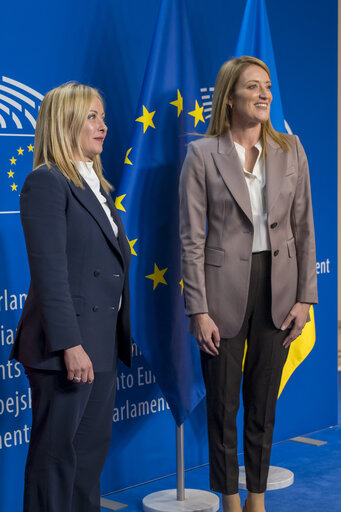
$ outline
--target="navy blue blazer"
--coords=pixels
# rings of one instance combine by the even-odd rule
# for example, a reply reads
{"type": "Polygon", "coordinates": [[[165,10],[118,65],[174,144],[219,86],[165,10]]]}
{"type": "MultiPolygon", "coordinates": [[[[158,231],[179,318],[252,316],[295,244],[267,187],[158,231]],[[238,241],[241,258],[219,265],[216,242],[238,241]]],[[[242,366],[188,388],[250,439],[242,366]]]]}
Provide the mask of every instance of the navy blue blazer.
{"type": "Polygon", "coordinates": [[[114,220],[118,227],[118,239],[116,238],[109,221],[100,203],[88,185],[84,181],[84,188],[77,187],[65,178],[55,165],[50,169],[44,165],[27,176],[20,195],[20,212],[26,243],[31,276],[31,284],[19,323],[14,344],[10,358],[15,358],[27,366],[38,369],[65,370],[63,350],[81,344],[90,358],[95,372],[109,371],[115,366],[117,354],[126,365],[131,365],[131,346],[129,284],[128,274],[131,252],[122,223],[110,195],[106,195],[114,220]],[[122,302],[119,310],[119,303],[122,295],[122,302]]]}

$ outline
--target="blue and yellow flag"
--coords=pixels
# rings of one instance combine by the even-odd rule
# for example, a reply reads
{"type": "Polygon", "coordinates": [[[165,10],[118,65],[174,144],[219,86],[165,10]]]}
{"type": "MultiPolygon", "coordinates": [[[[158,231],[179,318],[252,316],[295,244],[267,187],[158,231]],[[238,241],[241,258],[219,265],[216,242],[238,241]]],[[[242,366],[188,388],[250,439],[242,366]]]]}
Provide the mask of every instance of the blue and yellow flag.
{"type": "Polygon", "coordinates": [[[187,321],[184,314],[183,289],[180,265],[180,250],[178,210],[178,180],[190,133],[207,130],[200,99],[200,92],[193,58],[184,2],[180,0],[162,0],[134,123],[132,140],[125,154],[125,166],[115,205],[121,212],[132,254],[130,277],[132,301],[131,310],[133,337],[153,372],[162,391],[166,398],[176,422],[180,426],[205,394],[200,365],[200,356],[194,339],[187,331],[187,321]]]}
{"type": "MultiPolygon", "coordinates": [[[[277,131],[284,132],[288,126],[284,118],[273,50],[269,23],[266,9],[265,0],[248,0],[246,5],[237,45],[236,56],[249,55],[260,59],[266,63],[269,68],[271,76],[273,100],[271,104],[271,121],[274,127],[277,131]]],[[[280,396],[289,378],[295,370],[309,354],[315,343],[315,325],[313,307],[310,307],[310,314],[311,321],[307,323],[300,336],[291,344],[287,360],[283,370],[279,393],[280,396]]]]}

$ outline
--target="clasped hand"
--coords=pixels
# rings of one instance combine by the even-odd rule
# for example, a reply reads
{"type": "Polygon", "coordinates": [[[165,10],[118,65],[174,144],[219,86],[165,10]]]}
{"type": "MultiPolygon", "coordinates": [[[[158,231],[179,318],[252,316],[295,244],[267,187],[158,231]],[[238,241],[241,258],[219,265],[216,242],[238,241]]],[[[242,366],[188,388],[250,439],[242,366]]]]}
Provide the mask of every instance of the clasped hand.
{"type": "Polygon", "coordinates": [[[87,383],[91,384],[94,379],[94,375],[93,366],[91,361],[89,357],[81,345],[78,345],[64,350],[64,361],[66,366],[67,374],[67,379],[76,382],[83,383],[87,383]]]}
{"type": "Polygon", "coordinates": [[[284,321],[281,327],[281,330],[285,330],[291,325],[290,331],[288,335],[283,342],[283,347],[288,348],[292,342],[301,334],[303,329],[305,325],[309,314],[310,304],[305,303],[297,302],[293,307],[284,321]]]}
{"type": "Polygon", "coordinates": [[[191,331],[196,339],[200,350],[212,355],[215,356],[219,354],[220,338],[219,329],[211,318],[207,313],[202,313],[191,316],[190,321],[191,327],[191,331]]]}

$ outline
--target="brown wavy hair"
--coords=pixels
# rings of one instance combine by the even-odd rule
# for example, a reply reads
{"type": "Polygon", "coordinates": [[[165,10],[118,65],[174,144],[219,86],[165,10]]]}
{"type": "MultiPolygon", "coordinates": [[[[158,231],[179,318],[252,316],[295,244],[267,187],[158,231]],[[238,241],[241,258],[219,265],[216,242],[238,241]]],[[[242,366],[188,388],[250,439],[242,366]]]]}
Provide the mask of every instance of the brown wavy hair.
{"type": "MultiPolygon", "coordinates": [[[[231,59],[223,64],[218,73],[216,80],[213,97],[212,112],[209,125],[205,136],[213,137],[222,135],[228,131],[231,127],[231,110],[227,105],[229,96],[233,94],[236,85],[244,69],[251,65],[256,65],[262,68],[268,75],[271,80],[268,66],[262,61],[254,57],[248,56],[243,56],[231,59]]],[[[290,149],[286,135],[275,130],[272,125],[269,118],[266,122],[262,123],[261,130],[261,140],[263,148],[263,156],[266,156],[266,141],[268,135],[276,142],[286,151],[290,149]]]]}

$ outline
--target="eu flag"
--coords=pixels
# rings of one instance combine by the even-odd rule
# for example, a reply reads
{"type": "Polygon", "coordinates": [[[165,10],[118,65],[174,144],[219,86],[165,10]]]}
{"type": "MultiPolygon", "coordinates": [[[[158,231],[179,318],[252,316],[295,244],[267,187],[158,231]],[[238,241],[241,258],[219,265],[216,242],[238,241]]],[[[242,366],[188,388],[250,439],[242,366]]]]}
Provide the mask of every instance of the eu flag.
{"type": "MultiPolygon", "coordinates": [[[[277,75],[269,23],[266,9],[265,0],[247,0],[236,51],[236,56],[247,55],[255,57],[266,63],[269,68],[271,76],[273,99],[271,105],[271,120],[272,124],[277,131],[284,132],[290,130],[284,118],[277,75]]],[[[314,346],[316,337],[313,307],[311,305],[310,312],[310,317],[311,321],[306,324],[301,335],[292,342],[290,348],[288,357],[283,370],[279,393],[279,397],[292,374],[308,355],[314,346]]]]}
{"type": "Polygon", "coordinates": [[[115,205],[121,212],[133,256],[130,273],[132,331],[133,337],[153,372],[162,391],[166,398],[177,424],[181,425],[205,394],[200,365],[200,356],[194,338],[188,334],[183,301],[183,286],[180,265],[180,251],[178,209],[178,182],[186,146],[194,132],[205,131],[206,127],[200,100],[200,92],[191,47],[185,3],[180,0],[162,0],[134,123],[132,140],[125,157],[125,166],[115,205]]]}
{"type": "Polygon", "coordinates": [[[284,123],[284,119],[276,68],[269,23],[266,9],[265,0],[247,0],[236,51],[236,57],[247,55],[255,57],[265,62],[269,68],[271,76],[273,99],[271,106],[271,121],[275,130],[282,132],[286,131],[284,123]]]}

